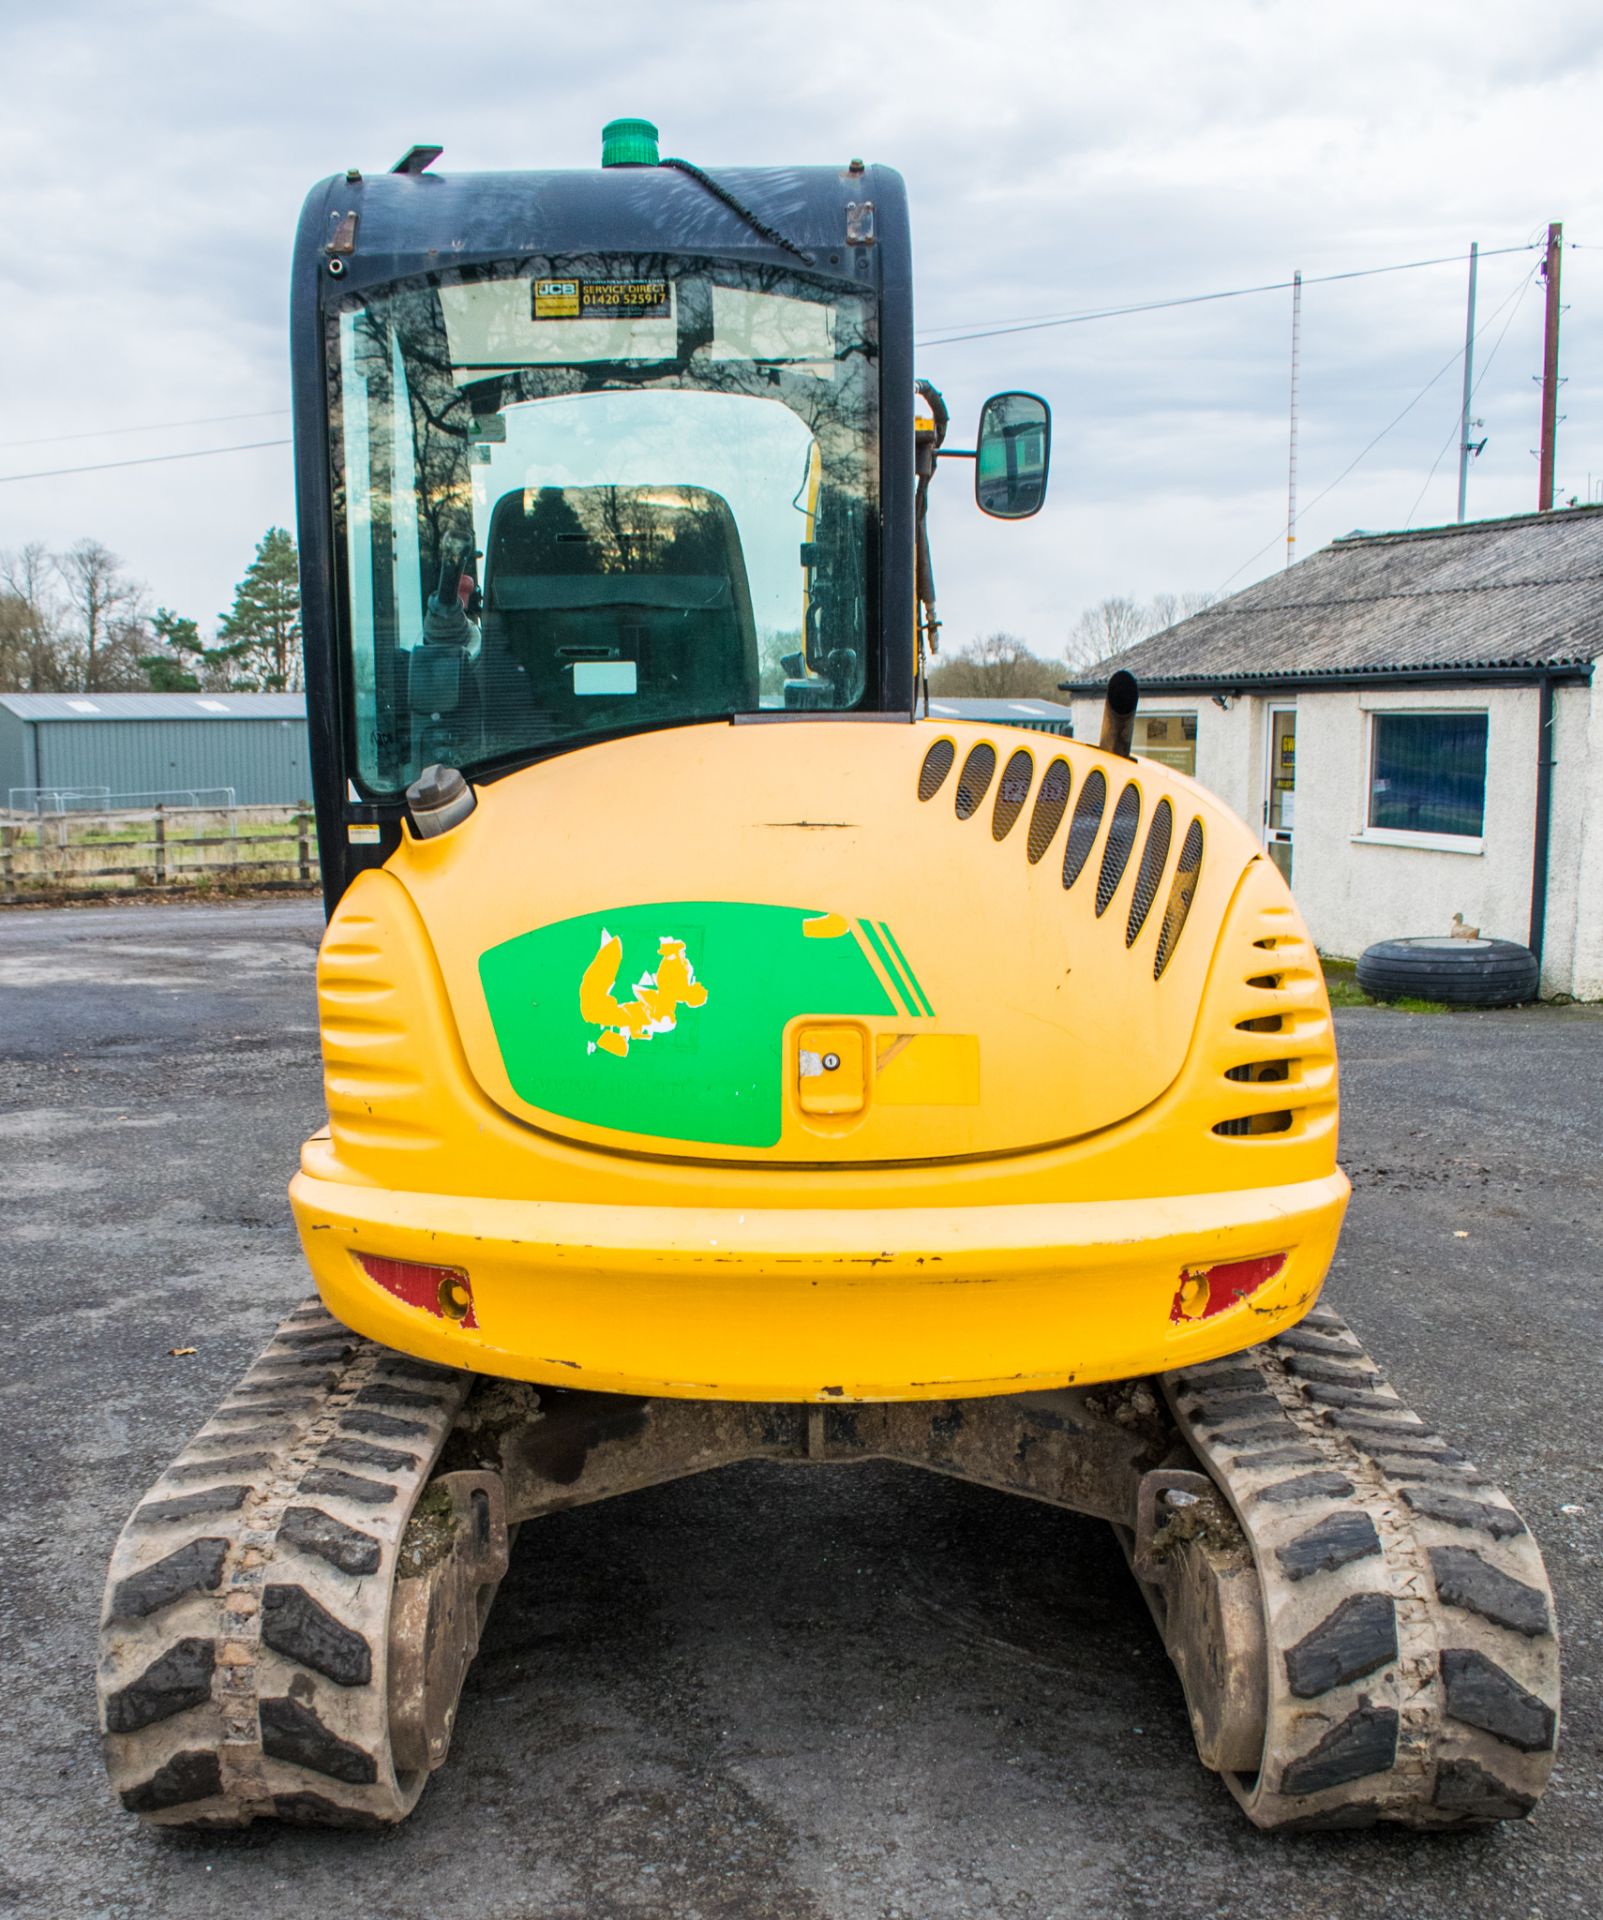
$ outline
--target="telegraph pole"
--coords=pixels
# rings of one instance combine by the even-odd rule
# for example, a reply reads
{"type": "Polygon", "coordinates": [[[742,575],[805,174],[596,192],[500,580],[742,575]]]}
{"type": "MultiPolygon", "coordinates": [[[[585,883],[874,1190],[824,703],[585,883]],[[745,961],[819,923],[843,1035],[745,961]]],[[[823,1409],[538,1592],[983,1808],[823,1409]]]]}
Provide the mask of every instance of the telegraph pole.
{"type": "Polygon", "coordinates": [[[1562,223],[1551,223],[1549,227],[1543,273],[1546,285],[1539,491],[1539,511],[1551,510],[1553,503],[1557,412],[1560,309],[1560,264],[1562,240],[1562,223]]]}
{"type": "Polygon", "coordinates": [[[1470,251],[1461,420],[1457,509],[1457,522],[1465,521],[1468,470],[1472,449],[1470,438],[1473,383],[1473,349],[1475,333],[1476,293],[1478,258],[1478,243],[1472,243],[1470,251]]]}
{"type": "Polygon", "coordinates": [[[1298,269],[1294,274],[1291,363],[1288,497],[1285,567],[1290,568],[1295,560],[1297,505],[1297,447],[1302,275],[1298,269]]]}

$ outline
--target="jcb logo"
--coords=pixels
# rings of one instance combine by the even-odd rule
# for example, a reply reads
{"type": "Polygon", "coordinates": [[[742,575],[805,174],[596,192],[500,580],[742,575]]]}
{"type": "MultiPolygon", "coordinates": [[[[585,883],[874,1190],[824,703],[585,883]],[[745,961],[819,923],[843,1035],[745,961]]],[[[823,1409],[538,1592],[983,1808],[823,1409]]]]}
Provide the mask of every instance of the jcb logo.
{"type": "Polygon", "coordinates": [[[536,280],[533,284],[533,317],[537,319],[577,317],[580,311],[579,284],[576,280],[536,280]]]}

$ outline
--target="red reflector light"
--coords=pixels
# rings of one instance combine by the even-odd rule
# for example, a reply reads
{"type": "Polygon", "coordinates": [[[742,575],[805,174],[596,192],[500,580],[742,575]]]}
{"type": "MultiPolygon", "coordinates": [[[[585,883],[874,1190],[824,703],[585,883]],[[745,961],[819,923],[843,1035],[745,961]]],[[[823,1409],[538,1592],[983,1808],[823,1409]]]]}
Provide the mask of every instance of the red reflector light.
{"type": "Polygon", "coordinates": [[[1209,1319],[1235,1305],[1254,1292],[1283,1269],[1287,1256],[1284,1252],[1195,1270],[1184,1269],[1170,1311],[1171,1322],[1181,1324],[1209,1319]]]}
{"type": "Polygon", "coordinates": [[[470,1279],[463,1270],[358,1253],[356,1257],[365,1274],[378,1285],[407,1304],[469,1328],[477,1328],[470,1279]]]}

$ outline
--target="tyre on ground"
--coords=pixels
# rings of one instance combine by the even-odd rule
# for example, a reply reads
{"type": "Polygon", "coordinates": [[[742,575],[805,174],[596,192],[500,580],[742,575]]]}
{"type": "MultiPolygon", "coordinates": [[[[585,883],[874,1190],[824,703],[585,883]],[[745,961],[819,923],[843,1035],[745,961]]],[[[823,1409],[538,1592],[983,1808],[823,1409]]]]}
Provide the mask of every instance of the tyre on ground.
{"type": "Polygon", "coordinates": [[[1357,961],[1357,983],[1364,992],[1377,999],[1417,998],[1457,1006],[1494,1007],[1522,1004],[1539,997],[1539,965],[1530,948],[1509,940],[1444,936],[1387,939],[1369,946],[1357,961]]]}

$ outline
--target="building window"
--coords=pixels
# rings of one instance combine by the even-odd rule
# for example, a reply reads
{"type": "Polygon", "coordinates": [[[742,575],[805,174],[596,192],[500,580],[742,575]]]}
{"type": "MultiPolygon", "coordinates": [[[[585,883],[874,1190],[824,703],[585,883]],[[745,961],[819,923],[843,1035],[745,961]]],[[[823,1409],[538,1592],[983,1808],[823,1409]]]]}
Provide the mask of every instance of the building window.
{"type": "Polygon", "coordinates": [[[1179,772],[1194,777],[1196,769],[1197,715],[1192,714],[1138,714],[1134,723],[1133,750],[1136,756],[1149,758],[1179,772]]]}
{"type": "Polygon", "coordinates": [[[1434,713],[1372,713],[1372,750],[1368,825],[1374,829],[1479,838],[1483,830],[1489,716],[1484,712],[1455,711],[1434,713]]]}

